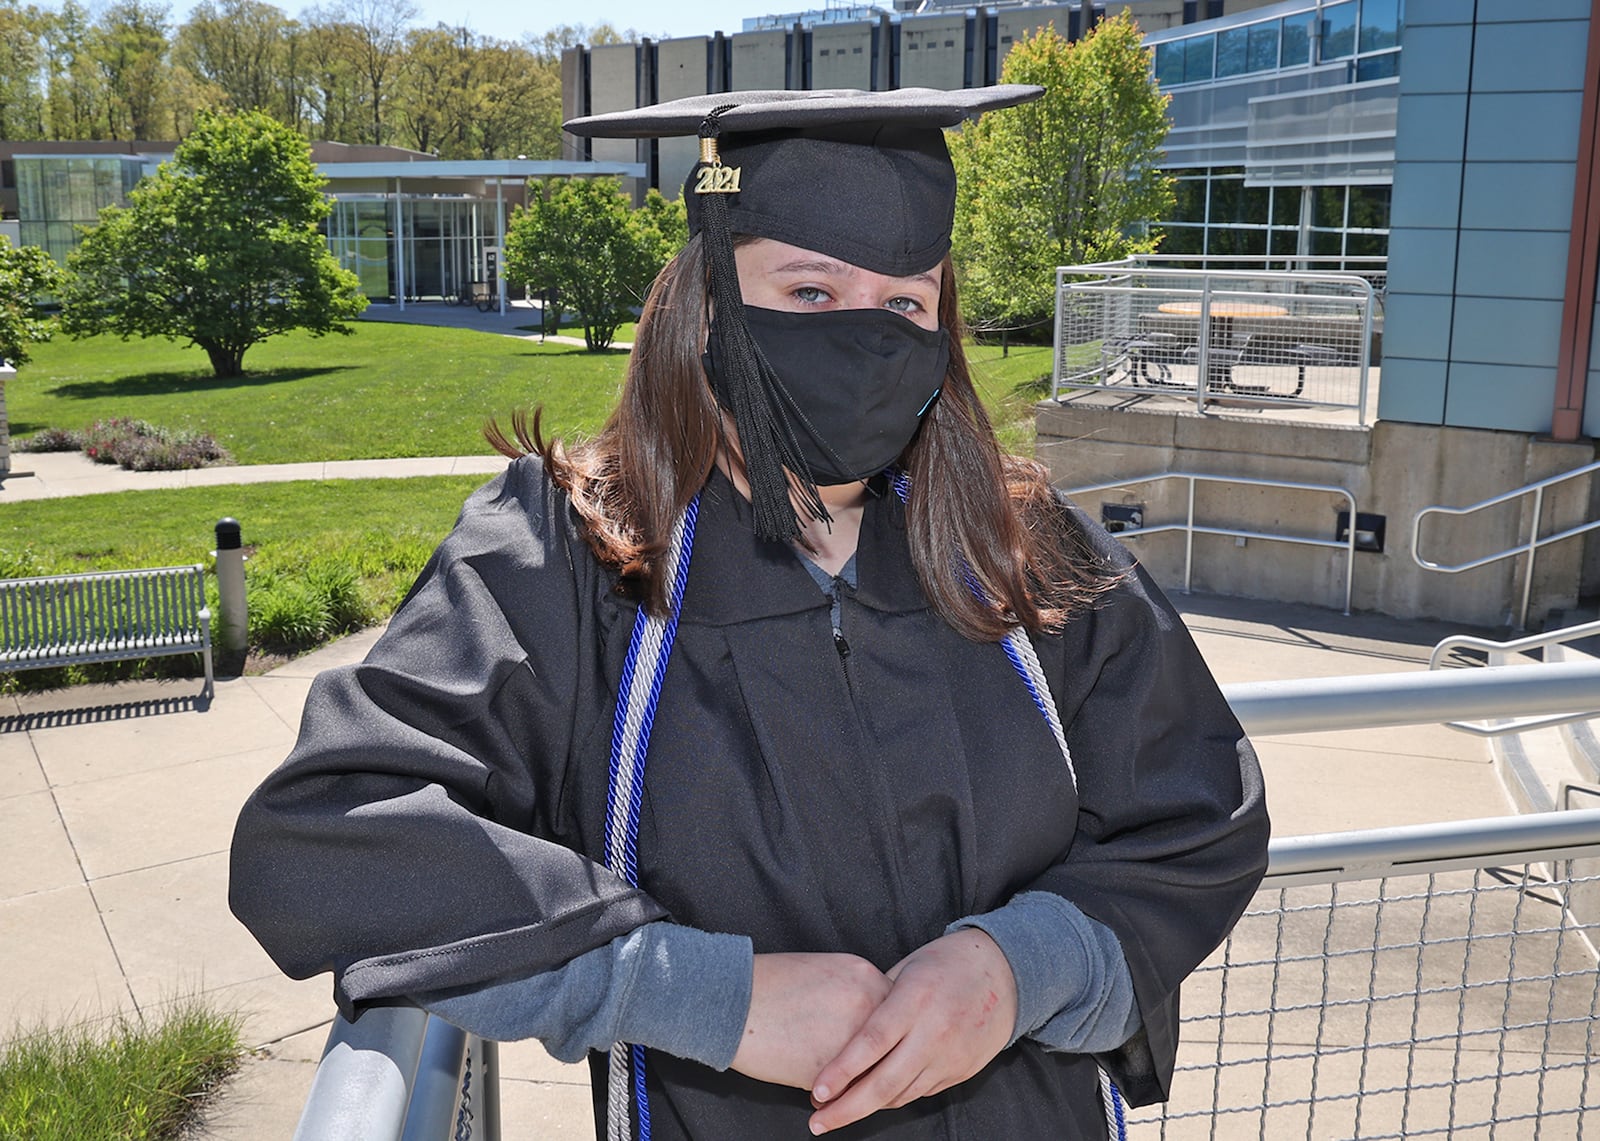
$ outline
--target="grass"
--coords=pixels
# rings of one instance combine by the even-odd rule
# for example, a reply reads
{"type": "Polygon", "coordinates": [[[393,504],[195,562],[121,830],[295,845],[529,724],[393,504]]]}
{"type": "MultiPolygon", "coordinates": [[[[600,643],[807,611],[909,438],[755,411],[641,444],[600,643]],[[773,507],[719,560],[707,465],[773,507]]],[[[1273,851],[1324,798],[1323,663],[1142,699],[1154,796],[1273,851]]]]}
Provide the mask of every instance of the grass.
{"type": "Polygon", "coordinates": [[[547,427],[565,436],[588,434],[599,426],[615,400],[628,357],[624,351],[589,353],[579,347],[539,343],[467,330],[360,321],[350,337],[291,334],[255,346],[246,357],[248,376],[225,380],[212,377],[203,351],[155,339],[126,343],[111,337],[54,340],[35,349],[35,360],[8,383],[6,395],[14,438],[47,427],[80,428],[100,418],[133,417],[173,429],[211,433],[242,464],[488,453],[481,429],[491,415],[505,422],[514,407],[544,404],[547,427]]]}
{"type": "Polygon", "coordinates": [[[158,1020],[119,1018],[100,1029],[43,1027],[29,1030],[0,1045],[0,1137],[8,1141],[170,1141],[179,1137],[207,1095],[237,1068],[242,1054],[238,1016],[220,1013],[197,1000],[179,1002],[158,1020]]]}
{"type": "Polygon", "coordinates": [[[968,344],[967,353],[975,385],[989,413],[1002,447],[1011,452],[1031,456],[1035,446],[1035,422],[1033,405],[1048,396],[1053,348],[1049,345],[1012,345],[1006,355],[998,345],[968,344]]]}

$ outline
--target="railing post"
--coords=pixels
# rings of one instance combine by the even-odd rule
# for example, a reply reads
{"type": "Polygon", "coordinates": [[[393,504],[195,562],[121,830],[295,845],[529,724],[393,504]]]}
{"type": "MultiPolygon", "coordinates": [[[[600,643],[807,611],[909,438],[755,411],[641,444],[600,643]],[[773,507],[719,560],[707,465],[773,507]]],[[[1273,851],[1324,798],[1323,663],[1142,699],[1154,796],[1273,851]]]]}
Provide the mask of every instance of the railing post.
{"type": "MultiPolygon", "coordinates": [[[[1064,291],[1062,270],[1058,267],[1056,271],[1055,286],[1055,318],[1053,334],[1052,381],[1051,400],[1058,399],[1062,376],[1061,356],[1062,328],[1064,318],[1063,295],[1064,291]]],[[[1102,344],[1102,368],[1104,351],[1102,344]]],[[[1104,374],[1100,381],[1104,384],[1104,374]]]]}
{"type": "Polygon", "coordinates": [[[1185,563],[1184,594],[1192,593],[1192,565],[1194,538],[1195,501],[1197,480],[1192,475],[1187,477],[1187,512],[1185,534],[1185,563]]]}
{"type": "Polygon", "coordinates": [[[1529,527],[1529,538],[1526,550],[1526,563],[1521,605],[1518,624],[1518,629],[1526,629],[1529,608],[1540,525],[1542,515],[1543,485],[1535,488],[1531,521],[1529,527]]]}
{"type": "Polygon", "coordinates": [[[1360,355],[1358,424],[1366,426],[1366,411],[1370,379],[1370,368],[1373,310],[1375,294],[1370,282],[1367,282],[1363,307],[1363,314],[1360,355]]]}
{"type": "Polygon", "coordinates": [[[1209,367],[1211,287],[1209,276],[1202,274],[1201,297],[1199,318],[1196,331],[1197,337],[1197,366],[1196,391],[1197,411],[1203,415],[1206,409],[1209,367]]]}

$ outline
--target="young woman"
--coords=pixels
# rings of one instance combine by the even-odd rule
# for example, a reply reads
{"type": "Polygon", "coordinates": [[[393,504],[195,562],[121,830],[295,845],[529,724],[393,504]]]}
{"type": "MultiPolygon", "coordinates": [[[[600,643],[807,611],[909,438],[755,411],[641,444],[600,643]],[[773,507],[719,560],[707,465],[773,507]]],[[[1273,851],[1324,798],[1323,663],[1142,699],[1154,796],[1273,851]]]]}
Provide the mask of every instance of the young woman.
{"type": "Polygon", "coordinates": [[[1164,1097],[1174,1059],[1178,984],[1224,937],[1263,873],[1267,824],[1255,758],[1175,613],[1123,549],[1052,492],[1038,464],[1001,455],[965,365],[948,251],[955,185],[940,127],[1038,95],[1033,87],[949,92],[745,92],[568,123],[577,134],[700,134],[707,142],[686,187],[693,238],[658,280],[644,310],[620,406],[596,438],[564,449],[518,421],[509,471],[475,495],[365,663],[318,677],[295,752],[245,805],[233,849],[232,906],[289,975],[333,970],[340,1007],[404,998],[490,1038],[538,1037],[558,1057],[593,1061],[599,1134],[616,1138],[1104,1138],[1101,1066],[1135,1104],[1164,1097]]]}

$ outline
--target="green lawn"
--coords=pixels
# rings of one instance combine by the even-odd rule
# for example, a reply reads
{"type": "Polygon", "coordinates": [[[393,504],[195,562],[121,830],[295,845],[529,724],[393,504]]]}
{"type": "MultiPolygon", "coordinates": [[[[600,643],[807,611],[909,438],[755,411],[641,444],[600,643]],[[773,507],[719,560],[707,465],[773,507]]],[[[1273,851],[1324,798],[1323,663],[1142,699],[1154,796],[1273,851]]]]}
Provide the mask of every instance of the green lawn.
{"type": "Polygon", "coordinates": [[[284,550],[311,547],[331,548],[349,541],[415,535],[432,545],[450,529],[468,492],[488,480],[483,475],[392,479],[308,481],[126,492],[104,495],[15,502],[0,513],[0,576],[66,570],[101,569],[206,562],[214,545],[214,524],[225,515],[241,521],[244,542],[265,563],[284,550]]]}
{"type": "Polygon", "coordinates": [[[590,353],[573,346],[539,344],[497,334],[362,321],[350,337],[289,335],[258,344],[246,357],[248,376],[225,381],[212,377],[203,352],[157,340],[125,342],[109,337],[74,340],[60,337],[35,349],[35,358],[6,388],[13,437],[46,427],[81,428],[99,417],[134,417],[170,428],[209,432],[243,464],[488,453],[481,427],[490,415],[506,423],[513,408],[544,404],[547,427],[564,436],[593,432],[612,406],[628,359],[625,352],[590,353]]]}

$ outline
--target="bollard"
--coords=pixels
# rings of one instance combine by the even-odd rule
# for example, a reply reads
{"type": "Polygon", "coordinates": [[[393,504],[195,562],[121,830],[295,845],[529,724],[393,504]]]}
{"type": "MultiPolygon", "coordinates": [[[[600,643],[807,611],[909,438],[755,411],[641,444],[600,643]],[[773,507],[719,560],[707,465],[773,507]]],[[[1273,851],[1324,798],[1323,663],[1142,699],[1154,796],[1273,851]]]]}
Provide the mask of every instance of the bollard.
{"type": "Polygon", "coordinates": [[[240,523],[235,519],[226,516],[215,525],[216,549],[213,553],[218,583],[220,615],[219,632],[221,644],[232,654],[242,660],[247,645],[248,611],[240,523]]]}

